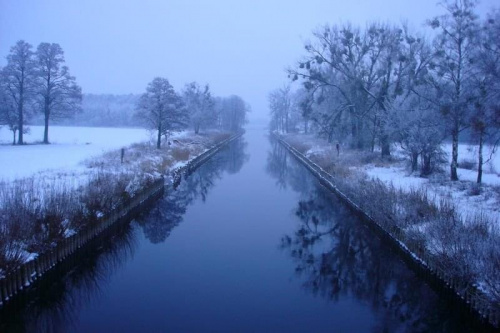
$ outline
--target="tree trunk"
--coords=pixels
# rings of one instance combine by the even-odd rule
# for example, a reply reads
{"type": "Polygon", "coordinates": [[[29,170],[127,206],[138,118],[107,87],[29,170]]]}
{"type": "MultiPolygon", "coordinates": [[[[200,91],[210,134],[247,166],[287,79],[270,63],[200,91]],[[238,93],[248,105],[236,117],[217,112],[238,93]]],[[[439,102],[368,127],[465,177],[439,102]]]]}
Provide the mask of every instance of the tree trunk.
{"type": "Polygon", "coordinates": [[[373,122],[373,133],[371,143],[371,151],[373,154],[375,147],[376,136],[377,130],[377,118],[376,116],[373,122]]]}
{"type": "Polygon", "coordinates": [[[45,112],[44,125],[44,136],[43,143],[45,144],[49,144],[48,136],[49,132],[49,117],[47,112],[45,112]]]}
{"type": "Polygon", "coordinates": [[[479,143],[478,162],[478,167],[477,182],[479,185],[482,181],[482,177],[483,169],[482,171],[483,161],[483,139],[484,131],[481,130],[479,135],[479,143]]]}
{"type": "Polygon", "coordinates": [[[381,138],[381,156],[383,157],[390,156],[390,145],[388,136],[384,134],[381,138]]]}
{"type": "Polygon", "coordinates": [[[411,155],[411,168],[412,172],[416,171],[418,167],[418,152],[412,152],[411,155]]]}
{"type": "Polygon", "coordinates": [[[365,148],[365,143],[363,137],[363,125],[362,120],[358,118],[356,121],[357,125],[356,124],[357,143],[357,148],[360,149],[360,150],[365,148]]]}
{"type": "Polygon", "coordinates": [[[431,161],[431,157],[430,154],[422,154],[422,164],[421,175],[424,176],[430,175],[432,171],[431,161]]]}
{"type": "Polygon", "coordinates": [[[44,138],[43,143],[45,144],[49,144],[49,140],[48,136],[49,132],[49,122],[51,107],[49,100],[50,102],[50,96],[52,96],[51,89],[51,73],[49,69],[47,79],[46,77],[47,85],[46,90],[44,98],[44,113],[45,117],[44,122],[45,127],[44,130],[44,138]]]}
{"type": "Polygon", "coordinates": [[[13,145],[16,145],[16,130],[13,130],[13,145]]]}
{"type": "Polygon", "coordinates": [[[19,100],[18,113],[19,117],[18,130],[19,131],[18,136],[18,144],[22,145],[23,143],[24,145],[23,138],[23,131],[24,133],[23,126],[24,121],[23,108],[23,92],[21,89],[19,100]]]}
{"type": "Polygon", "coordinates": [[[459,131],[455,130],[452,133],[452,159],[450,167],[450,174],[451,172],[450,178],[453,182],[458,180],[457,168],[458,164],[458,132],[459,131]]]}
{"type": "Polygon", "coordinates": [[[161,147],[161,125],[159,125],[158,128],[157,144],[157,149],[160,149],[161,147]]]}
{"type": "Polygon", "coordinates": [[[196,124],[194,130],[195,128],[195,134],[198,134],[199,133],[200,125],[198,124],[196,124]]]}

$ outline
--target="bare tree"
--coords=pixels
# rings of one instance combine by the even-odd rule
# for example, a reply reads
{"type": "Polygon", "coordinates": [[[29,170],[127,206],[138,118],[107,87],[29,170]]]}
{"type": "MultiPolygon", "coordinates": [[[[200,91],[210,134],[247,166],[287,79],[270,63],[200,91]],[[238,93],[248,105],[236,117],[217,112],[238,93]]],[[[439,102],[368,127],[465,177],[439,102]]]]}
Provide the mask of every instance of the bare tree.
{"type": "Polygon", "coordinates": [[[430,83],[434,87],[435,93],[434,99],[439,106],[444,117],[452,139],[452,159],[450,167],[451,180],[458,180],[457,168],[458,164],[458,149],[459,133],[470,126],[470,114],[474,93],[472,83],[476,68],[475,63],[476,50],[478,39],[478,27],[477,16],[474,11],[476,4],[475,0],[455,0],[451,2],[444,2],[445,14],[437,17],[428,22],[431,27],[439,31],[434,43],[435,53],[435,59],[433,69],[434,76],[430,83]]]}
{"type": "Polygon", "coordinates": [[[313,104],[314,100],[312,95],[308,91],[302,88],[295,93],[294,98],[294,102],[303,121],[304,127],[304,133],[308,135],[309,127],[309,122],[311,118],[313,111],[313,104]]]}
{"type": "Polygon", "coordinates": [[[235,132],[241,130],[246,122],[246,114],[250,111],[250,107],[245,102],[242,98],[236,95],[234,95],[227,97],[219,97],[215,99],[215,108],[217,116],[217,124],[221,129],[235,132]]]}
{"type": "Polygon", "coordinates": [[[81,88],[76,84],[75,77],[71,76],[68,68],[65,64],[64,53],[59,44],[53,43],[41,43],[38,47],[36,52],[37,78],[37,94],[39,98],[37,102],[41,111],[44,115],[44,126],[45,124],[43,143],[49,144],[49,123],[50,119],[58,119],[70,117],[80,110],[82,95],[81,88]]]}
{"type": "Polygon", "coordinates": [[[475,74],[474,82],[477,90],[471,122],[473,133],[477,140],[478,144],[478,165],[477,184],[482,182],[483,165],[491,159],[500,141],[500,104],[498,100],[500,94],[500,11],[498,10],[491,14],[483,24],[481,31],[481,39],[477,46],[477,62],[478,70],[475,74]],[[483,152],[485,143],[491,146],[490,155],[485,161],[483,152]]]}
{"type": "Polygon", "coordinates": [[[292,106],[292,95],[290,90],[290,86],[285,86],[275,90],[270,93],[268,98],[269,102],[269,107],[271,112],[272,120],[274,125],[273,127],[278,130],[287,133],[290,131],[290,118],[292,106]]]}
{"type": "Polygon", "coordinates": [[[324,112],[316,117],[320,126],[324,127],[330,141],[334,126],[343,121],[343,128],[350,128],[354,147],[363,148],[369,146],[373,149],[377,138],[383,156],[390,155],[390,149],[394,134],[391,132],[390,116],[395,100],[407,90],[404,77],[410,64],[404,52],[412,40],[407,37],[406,27],[399,27],[375,23],[368,25],[367,29],[361,29],[348,24],[341,26],[327,26],[314,33],[314,41],[306,44],[307,57],[299,63],[298,68],[289,70],[289,75],[293,80],[302,79],[305,88],[317,97],[317,105],[330,98],[330,105],[324,108],[324,112]],[[331,104],[333,95],[335,100],[331,104]]]}
{"type": "Polygon", "coordinates": [[[200,128],[215,125],[216,117],[214,106],[214,101],[211,95],[208,84],[201,88],[197,82],[193,82],[186,85],[183,93],[183,97],[188,111],[190,115],[190,119],[196,135],[199,133],[200,128]]]}
{"type": "Polygon", "coordinates": [[[7,125],[9,129],[13,134],[13,145],[17,144],[16,143],[16,135],[19,127],[19,123],[18,114],[14,101],[8,93],[6,86],[5,81],[1,76],[3,75],[1,68],[0,70],[0,124],[7,125]]]}
{"type": "Polygon", "coordinates": [[[189,118],[181,97],[175,92],[173,87],[166,78],[156,77],[153,81],[149,83],[144,94],[142,94],[137,106],[136,117],[150,128],[157,130],[157,148],[161,149],[161,139],[162,135],[168,136],[169,132],[178,129],[183,128],[187,125],[189,118]]]}
{"type": "Polygon", "coordinates": [[[7,59],[7,65],[3,68],[1,78],[7,94],[14,105],[17,112],[16,118],[17,122],[18,140],[18,144],[24,144],[23,135],[26,132],[24,126],[29,115],[26,107],[31,101],[33,97],[33,82],[35,74],[32,47],[30,44],[20,39],[11,49],[7,59]]]}

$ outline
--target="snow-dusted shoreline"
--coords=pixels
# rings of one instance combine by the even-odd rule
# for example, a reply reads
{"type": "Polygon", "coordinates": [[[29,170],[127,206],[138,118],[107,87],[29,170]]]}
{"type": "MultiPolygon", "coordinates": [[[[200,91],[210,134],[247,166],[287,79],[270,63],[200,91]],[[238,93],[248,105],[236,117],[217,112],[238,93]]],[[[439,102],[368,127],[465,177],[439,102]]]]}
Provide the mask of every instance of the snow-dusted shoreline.
{"type": "MultiPolygon", "coordinates": [[[[107,232],[108,236],[115,231],[110,227],[125,223],[141,210],[145,208],[159,198],[164,193],[165,189],[172,190],[172,186],[166,186],[165,177],[162,175],[151,182],[148,182],[138,189],[134,195],[125,200],[119,200],[112,210],[99,215],[97,220],[84,226],[78,233],[74,233],[61,239],[57,243],[51,244],[45,250],[35,254],[10,269],[7,274],[0,279],[0,306],[6,303],[19,292],[33,283],[58,264],[64,261],[83,246],[97,237],[107,232]]],[[[188,159],[183,165],[170,170],[169,175],[172,179],[174,190],[182,175],[197,168],[214,155],[224,146],[241,136],[243,132],[238,133],[211,133],[210,138],[211,145],[201,153],[188,159]]],[[[15,239],[16,245],[21,246],[19,241],[15,239]]],[[[5,241],[1,237],[0,241],[5,241]]],[[[120,196],[124,194],[123,190],[120,196]]]]}
{"type": "MultiPolygon", "coordinates": [[[[26,148],[71,152],[68,146],[75,149],[70,163],[64,160],[65,154],[60,153],[53,156],[41,154],[42,160],[54,158],[51,164],[59,168],[37,170],[37,165],[31,167],[32,174],[27,177],[12,176],[14,171],[4,167],[0,169],[1,174],[11,174],[8,180],[0,181],[0,215],[3,232],[0,238],[0,273],[11,271],[21,263],[32,260],[41,253],[56,246],[58,242],[75,234],[92,224],[106,218],[118,207],[125,204],[162,177],[171,178],[173,174],[198,156],[230,137],[230,133],[212,131],[198,135],[185,131],[171,136],[168,143],[160,149],[148,141],[134,143],[125,148],[122,162],[121,149],[108,150],[98,156],[94,154],[104,146],[109,147],[113,146],[123,147],[123,141],[115,140],[106,144],[101,142],[98,148],[92,150],[82,149],[79,144],[67,144],[62,147],[57,144],[49,145],[32,145],[11,147],[21,151],[26,148]]],[[[132,135],[127,139],[142,137],[143,133],[137,136],[132,135]]],[[[11,148],[0,146],[0,155],[3,148],[11,148]]],[[[73,128],[77,132],[82,128],[73,128]]]]}
{"type": "Polygon", "coordinates": [[[366,173],[367,158],[358,152],[343,152],[338,157],[336,151],[326,142],[302,135],[281,135],[282,139],[290,146],[293,153],[316,173],[320,179],[326,178],[325,182],[351,205],[355,210],[359,210],[389,235],[408,254],[430,270],[463,300],[494,325],[500,325],[500,312],[498,306],[500,281],[498,277],[498,261],[500,257],[498,242],[500,238],[496,222],[483,212],[478,215],[463,215],[462,210],[455,207],[450,199],[436,201],[436,195],[430,198],[426,189],[412,187],[408,188],[396,187],[392,183],[388,184],[377,178],[369,177],[366,173]]]}
{"type": "MultiPolygon", "coordinates": [[[[452,202],[463,217],[486,214],[490,220],[500,223],[500,153],[493,154],[491,161],[486,164],[483,171],[483,182],[480,188],[476,184],[477,171],[458,167],[459,182],[449,181],[449,168],[446,164],[443,171],[426,178],[420,177],[419,172],[409,173],[408,162],[401,156],[401,152],[396,150],[392,159],[383,161],[378,158],[379,152],[363,156],[357,151],[348,150],[342,146],[339,158],[333,146],[324,140],[311,135],[293,134],[284,136],[286,140],[292,144],[299,144],[304,150],[304,155],[309,158],[320,160],[327,160],[333,163],[339,163],[353,171],[381,181],[388,186],[392,186],[405,192],[424,190],[433,201],[438,205],[443,201],[452,202]]],[[[460,144],[459,149],[461,161],[475,161],[475,152],[468,144],[460,144]]],[[[451,144],[445,144],[443,148],[449,157],[451,153],[451,144]]]]}

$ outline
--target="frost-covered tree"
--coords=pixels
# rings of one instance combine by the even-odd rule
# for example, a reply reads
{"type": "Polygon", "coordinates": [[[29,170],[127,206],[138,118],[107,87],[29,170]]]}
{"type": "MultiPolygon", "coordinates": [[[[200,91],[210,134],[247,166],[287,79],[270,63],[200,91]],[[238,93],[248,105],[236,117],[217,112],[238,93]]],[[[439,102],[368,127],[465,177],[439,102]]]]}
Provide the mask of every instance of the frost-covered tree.
{"type": "Polygon", "coordinates": [[[183,94],[185,104],[190,116],[190,121],[196,134],[198,134],[201,128],[215,125],[216,117],[214,106],[214,101],[211,95],[208,84],[201,88],[197,82],[186,84],[183,94]]]}
{"type": "Polygon", "coordinates": [[[294,95],[294,102],[298,111],[303,122],[303,130],[306,135],[309,131],[309,124],[313,111],[313,101],[314,103],[313,96],[305,89],[301,87],[294,95]]]}
{"type": "Polygon", "coordinates": [[[284,86],[284,87],[276,89],[271,92],[268,97],[269,104],[269,108],[271,113],[272,124],[273,129],[287,133],[289,133],[290,129],[290,119],[292,111],[293,102],[292,99],[292,94],[289,86],[284,86]]]}
{"type": "Polygon", "coordinates": [[[6,92],[10,99],[14,104],[16,110],[16,114],[18,137],[18,144],[24,144],[23,134],[26,132],[24,126],[30,114],[29,107],[33,97],[33,86],[35,74],[34,54],[31,45],[23,40],[19,40],[11,49],[7,57],[7,65],[2,69],[1,78],[6,92]]]}
{"type": "Polygon", "coordinates": [[[149,83],[144,94],[142,94],[137,106],[136,117],[148,127],[157,131],[157,148],[161,149],[161,139],[162,135],[167,136],[171,131],[181,129],[186,127],[189,121],[189,117],[184,105],[182,98],[176,93],[173,87],[166,78],[157,77],[149,83]]]}
{"type": "Polygon", "coordinates": [[[444,154],[441,145],[445,137],[444,132],[443,120],[440,116],[436,104],[427,98],[429,72],[429,68],[434,56],[431,47],[422,36],[410,34],[405,28],[404,38],[406,43],[401,43],[400,56],[404,58],[406,64],[401,77],[401,85],[404,89],[404,93],[398,96],[392,105],[391,120],[390,124],[394,127],[397,141],[409,158],[412,172],[417,170],[420,161],[420,175],[425,176],[430,174],[444,162],[444,154]]]}
{"type": "Polygon", "coordinates": [[[490,14],[487,20],[483,22],[481,31],[480,42],[477,46],[477,70],[473,81],[476,89],[476,96],[474,106],[472,110],[471,124],[473,136],[477,140],[478,148],[478,165],[477,184],[482,182],[483,165],[491,159],[500,141],[500,32],[500,10],[497,10],[490,14]],[[485,144],[489,144],[491,148],[489,157],[487,157],[485,161],[483,152],[485,144]]]}
{"type": "Polygon", "coordinates": [[[247,120],[246,116],[250,109],[249,105],[239,96],[235,95],[227,97],[219,97],[215,99],[215,108],[217,116],[217,121],[218,127],[224,130],[236,132],[241,130],[245,124],[247,120]]]}
{"type": "Polygon", "coordinates": [[[474,97],[474,90],[473,79],[477,70],[476,61],[479,26],[478,17],[474,11],[477,2],[473,0],[455,0],[451,2],[443,2],[446,13],[429,21],[429,25],[438,32],[434,42],[435,57],[432,65],[433,73],[433,79],[429,81],[434,88],[434,94],[433,99],[440,108],[452,140],[452,160],[450,166],[451,180],[458,180],[457,168],[458,164],[458,148],[459,134],[470,126],[470,115],[474,97]]]}
{"type": "Polygon", "coordinates": [[[41,43],[38,47],[36,53],[36,81],[37,103],[44,116],[44,134],[43,143],[49,144],[49,121],[52,119],[60,119],[70,117],[80,110],[82,97],[81,89],[76,83],[75,77],[71,76],[69,72],[69,68],[65,65],[64,53],[59,44],[53,43],[41,43]]]}
{"type": "Polygon", "coordinates": [[[316,117],[331,141],[334,125],[338,126],[340,121],[345,122],[340,126],[350,129],[353,146],[359,148],[374,147],[375,141],[378,141],[383,156],[390,154],[390,148],[394,135],[391,130],[390,115],[393,104],[398,97],[405,93],[404,78],[409,59],[404,55],[404,45],[411,42],[405,35],[405,27],[400,27],[374,23],[363,29],[347,24],[340,26],[327,26],[315,32],[313,41],[307,43],[305,47],[307,54],[299,63],[297,68],[289,70],[289,76],[294,80],[301,79],[305,88],[317,97],[317,105],[329,99],[329,105],[316,117]]]}
{"type": "MultiPolygon", "coordinates": [[[[6,87],[5,80],[0,78],[0,125],[7,125],[9,129],[13,134],[13,145],[17,144],[16,143],[16,136],[19,126],[18,112],[15,105],[14,101],[8,92],[6,87]]],[[[2,74],[2,69],[0,69],[0,77],[2,74]]]]}

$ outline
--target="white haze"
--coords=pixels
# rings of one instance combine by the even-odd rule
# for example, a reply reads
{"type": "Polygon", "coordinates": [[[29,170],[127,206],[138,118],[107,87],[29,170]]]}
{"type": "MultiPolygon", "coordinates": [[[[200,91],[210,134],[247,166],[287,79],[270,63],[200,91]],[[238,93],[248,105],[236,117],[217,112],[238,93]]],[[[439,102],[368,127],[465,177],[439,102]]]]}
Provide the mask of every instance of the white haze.
{"type": "MultiPolygon", "coordinates": [[[[141,93],[154,76],[166,76],[178,90],[190,80],[210,84],[215,96],[238,94],[252,106],[251,121],[268,117],[267,96],[269,91],[287,82],[285,67],[293,64],[303,55],[303,43],[315,28],[326,23],[350,22],[361,25],[369,21],[388,21],[396,23],[407,20],[411,26],[420,30],[424,20],[442,12],[434,0],[371,0],[315,0],[303,1],[239,0],[143,1],[99,0],[38,1],[32,0],[0,0],[0,66],[4,66],[8,50],[18,39],[24,39],[35,47],[41,42],[58,42],[64,50],[67,64],[85,93],[107,93],[118,94],[141,93]]],[[[493,0],[481,2],[478,9],[482,15],[497,2],[493,0]]]]}

